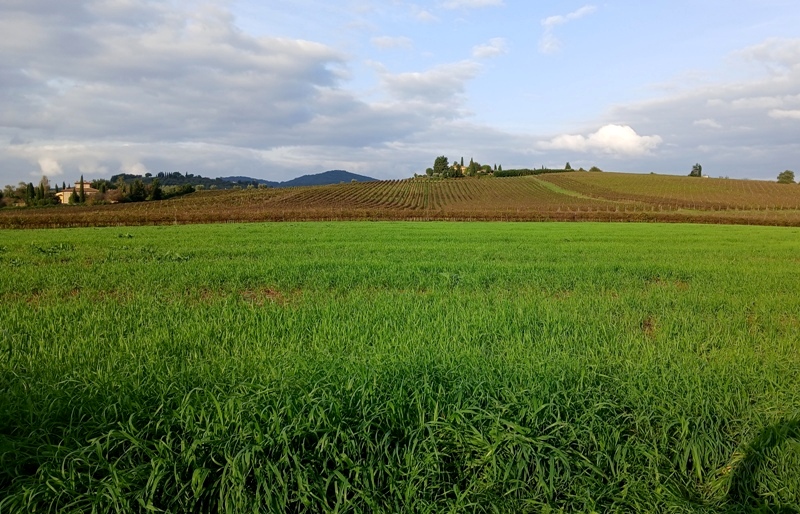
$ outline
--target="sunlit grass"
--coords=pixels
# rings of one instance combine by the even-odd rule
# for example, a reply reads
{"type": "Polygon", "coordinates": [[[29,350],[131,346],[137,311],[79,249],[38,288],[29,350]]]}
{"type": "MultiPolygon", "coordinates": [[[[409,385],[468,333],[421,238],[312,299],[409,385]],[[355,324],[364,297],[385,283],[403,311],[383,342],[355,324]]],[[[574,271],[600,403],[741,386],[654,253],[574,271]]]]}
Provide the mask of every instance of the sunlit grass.
{"type": "Polygon", "coordinates": [[[746,227],[574,224],[345,224],[281,224],[0,232],[0,512],[218,511],[239,512],[483,512],[598,511],[747,512],[782,508],[791,513],[800,502],[800,453],[797,436],[800,413],[800,275],[797,271],[800,230],[746,227]]]}

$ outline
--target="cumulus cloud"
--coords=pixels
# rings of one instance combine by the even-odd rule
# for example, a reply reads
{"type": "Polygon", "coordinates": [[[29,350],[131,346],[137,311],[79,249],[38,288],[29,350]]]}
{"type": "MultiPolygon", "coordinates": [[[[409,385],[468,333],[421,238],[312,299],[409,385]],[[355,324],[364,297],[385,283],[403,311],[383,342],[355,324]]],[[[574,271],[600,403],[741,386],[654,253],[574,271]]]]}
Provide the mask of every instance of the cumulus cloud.
{"type": "MultiPolygon", "coordinates": [[[[6,163],[0,180],[11,181],[35,168],[50,175],[185,170],[215,176],[230,173],[280,178],[308,171],[309,159],[272,161],[282,148],[335,148],[340,160],[351,151],[397,144],[429,129],[441,120],[461,117],[465,83],[481,73],[479,64],[468,61],[441,65],[425,71],[393,74],[384,70],[379,76],[382,91],[388,95],[389,102],[366,102],[342,86],[347,77],[348,56],[326,45],[298,39],[252,36],[238,29],[231,13],[223,8],[172,3],[107,0],[61,3],[39,0],[0,4],[0,103],[0,141],[0,158],[6,163]]],[[[386,47],[408,47],[412,42],[405,38],[376,38],[374,45],[386,47]]]]}
{"type": "Polygon", "coordinates": [[[598,9],[592,5],[585,5],[577,10],[565,15],[559,15],[551,16],[541,20],[541,24],[544,30],[539,42],[539,49],[541,53],[549,54],[557,52],[561,47],[561,42],[553,31],[556,27],[592,14],[598,9]]]}
{"type": "Polygon", "coordinates": [[[760,63],[770,68],[775,72],[780,73],[786,70],[796,69],[800,68],[800,39],[776,38],[770,38],[759,44],[748,47],[738,52],[738,56],[748,60],[760,63]]]}
{"type": "Polygon", "coordinates": [[[697,120],[693,122],[693,126],[709,127],[707,128],[719,129],[723,126],[713,119],[709,118],[705,119],[697,120]]]}
{"type": "MultiPolygon", "coordinates": [[[[43,157],[37,160],[40,168],[41,174],[46,175],[51,177],[56,176],[62,175],[63,171],[59,163],[54,159],[50,157],[43,157]]],[[[39,173],[34,172],[35,175],[39,173]]]]}
{"type": "Polygon", "coordinates": [[[493,38],[487,43],[473,47],[472,54],[474,58],[483,59],[494,57],[508,53],[508,47],[507,40],[503,38],[493,38]]]}
{"type": "Polygon", "coordinates": [[[736,80],[691,88],[658,99],[618,106],[609,111],[608,118],[636,128],[641,133],[657,133],[670,143],[658,147],[659,163],[684,163],[680,171],[684,171],[686,163],[701,162],[708,171],[719,170],[720,175],[770,179],[774,179],[777,172],[791,167],[794,158],[800,151],[794,128],[800,115],[800,53],[794,53],[793,48],[800,48],[800,40],[779,40],[773,39],[734,54],[730,64],[747,68],[752,77],[746,81],[736,80]],[[766,73],[762,76],[753,76],[750,65],[754,62],[765,66],[766,73]],[[781,66],[773,66],[779,60],[781,66]]]}
{"type": "Polygon", "coordinates": [[[597,131],[587,136],[579,135],[560,135],[548,141],[538,143],[538,147],[547,150],[567,150],[577,152],[593,152],[609,154],[619,156],[639,156],[647,154],[658,147],[662,142],[662,138],[658,136],[641,136],[629,126],[615,125],[611,124],[602,127],[597,131]]]}
{"type": "Polygon", "coordinates": [[[441,65],[422,72],[410,72],[394,74],[380,69],[380,77],[381,83],[385,90],[389,92],[395,100],[423,104],[431,112],[450,117],[454,114],[453,110],[459,107],[463,101],[462,97],[466,82],[478,75],[481,68],[477,62],[467,60],[455,63],[441,65]]]}
{"type": "Polygon", "coordinates": [[[769,111],[769,117],[776,119],[785,119],[800,120],[800,110],[789,110],[776,109],[769,111]]]}

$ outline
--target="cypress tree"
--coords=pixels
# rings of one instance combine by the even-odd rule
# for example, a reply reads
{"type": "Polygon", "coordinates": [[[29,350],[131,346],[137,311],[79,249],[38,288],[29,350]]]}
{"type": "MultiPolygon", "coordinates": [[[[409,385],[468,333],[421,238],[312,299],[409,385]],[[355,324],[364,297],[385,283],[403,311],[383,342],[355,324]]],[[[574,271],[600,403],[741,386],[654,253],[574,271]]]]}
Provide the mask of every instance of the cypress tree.
{"type": "Polygon", "coordinates": [[[81,176],[79,199],[80,203],[85,203],[85,198],[84,182],[84,178],[82,174],[81,176]]]}

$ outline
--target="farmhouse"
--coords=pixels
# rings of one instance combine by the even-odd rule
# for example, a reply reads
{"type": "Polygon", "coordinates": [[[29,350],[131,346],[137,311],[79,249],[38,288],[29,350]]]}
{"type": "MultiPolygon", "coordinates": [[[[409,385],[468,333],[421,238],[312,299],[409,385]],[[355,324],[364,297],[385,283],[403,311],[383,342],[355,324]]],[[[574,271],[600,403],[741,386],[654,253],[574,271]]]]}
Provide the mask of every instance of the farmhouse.
{"type": "Polygon", "coordinates": [[[69,202],[69,199],[73,192],[80,194],[81,183],[83,185],[84,195],[87,197],[93,196],[99,193],[99,190],[92,187],[90,183],[85,181],[83,182],[78,182],[74,187],[65,189],[56,194],[62,204],[65,204],[69,202]]]}

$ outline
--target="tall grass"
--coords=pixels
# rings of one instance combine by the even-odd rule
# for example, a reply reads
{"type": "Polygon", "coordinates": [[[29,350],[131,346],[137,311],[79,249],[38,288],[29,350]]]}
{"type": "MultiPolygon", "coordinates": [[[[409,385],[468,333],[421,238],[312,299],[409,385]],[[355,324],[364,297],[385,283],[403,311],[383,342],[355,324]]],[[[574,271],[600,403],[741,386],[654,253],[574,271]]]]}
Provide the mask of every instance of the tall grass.
{"type": "Polygon", "coordinates": [[[800,356],[798,229],[650,225],[444,224],[365,223],[207,226],[3,232],[0,265],[0,512],[541,512],[545,511],[796,512],[800,501],[800,356]]]}

